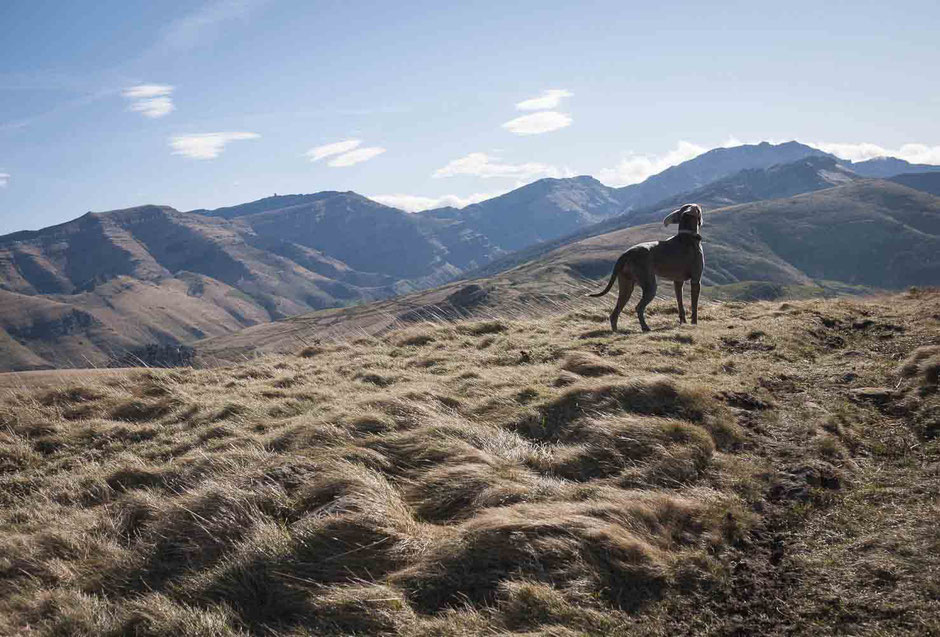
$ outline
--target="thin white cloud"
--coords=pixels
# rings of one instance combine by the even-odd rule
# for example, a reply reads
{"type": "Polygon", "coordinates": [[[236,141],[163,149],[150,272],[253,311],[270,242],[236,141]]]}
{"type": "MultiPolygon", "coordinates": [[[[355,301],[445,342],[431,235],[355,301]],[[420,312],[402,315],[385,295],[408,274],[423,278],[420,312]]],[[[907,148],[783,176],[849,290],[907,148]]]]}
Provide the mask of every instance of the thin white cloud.
{"type": "Polygon", "coordinates": [[[604,183],[613,186],[623,186],[644,181],[645,179],[670,167],[691,159],[707,151],[708,148],[680,140],[675,148],[659,155],[643,155],[631,153],[625,157],[614,167],[599,171],[597,178],[604,183]]]}
{"type": "Polygon", "coordinates": [[[311,162],[315,162],[330,156],[346,153],[360,146],[362,140],[354,139],[351,139],[323,145],[312,148],[305,153],[311,162]]]}
{"type": "Polygon", "coordinates": [[[555,111],[541,111],[521,116],[504,123],[502,127],[515,134],[520,135],[530,135],[541,134],[561,129],[568,126],[572,123],[572,119],[570,115],[555,111]]]}
{"type": "Polygon", "coordinates": [[[525,100],[517,103],[515,107],[520,110],[544,110],[557,108],[560,103],[561,99],[573,96],[573,93],[564,89],[550,89],[543,92],[541,96],[525,100]]]}
{"type": "Polygon", "coordinates": [[[395,207],[410,212],[415,212],[448,206],[456,208],[462,208],[472,204],[487,200],[505,193],[507,191],[500,191],[489,193],[475,193],[464,197],[459,195],[450,194],[437,197],[431,197],[403,194],[392,194],[369,196],[369,198],[385,205],[395,207]]]}
{"type": "Polygon", "coordinates": [[[169,85],[151,84],[141,84],[123,90],[122,95],[130,101],[129,110],[139,112],[148,118],[161,118],[176,109],[171,97],[174,87],[169,85]]]}
{"type": "Polygon", "coordinates": [[[173,149],[173,153],[195,159],[212,159],[218,157],[228,142],[260,138],[259,134],[251,132],[218,132],[192,135],[177,136],[170,139],[170,145],[173,149]]]}
{"type": "Polygon", "coordinates": [[[216,0],[206,3],[198,9],[171,23],[163,32],[156,46],[157,51],[172,52],[184,52],[214,40],[225,24],[235,21],[246,21],[253,9],[261,3],[257,0],[216,0]]]}
{"type": "Polygon", "coordinates": [[[940,146],[930,146],[918,143],[903,144],[899,149],[888,149],[872,143],[842,143],[806,142],[809,146],[851,161],[863,161],[883,157],[893,157],[905,160],[911,163],[940,165],[940,146]]]}
{"type": "Polygon", "coordinates": [[[8,173],[0,173],[0,187],[6,187],[11,179],[11,175],[8,173]]]}
{"type": "Polygon", "coordinates": [[[563,176],[562,171],[553,166],[547,164],[534,162],[519,164],[511,164],[503,163],[485,153],[476,152],[451,161],[445,166],[435,171],[432,176],[438,178],[465,175],[487,178],[502,177],[521,179],[531,179],[537,177],[558,177],[563,176]]]}
{"type": "Polygon", "coordinates": [[[339,155],[329,161],[327,166],[334,167],[346,167],[370,160],[387,151],[382,147],[366,147],[356,149],[339,155]]]}
{"type": "Polygon", "coordinates": [[[162,96],[170,94],[174,89],[172,85],[152,84],[141,84],[122,90],[122,96],[132,99],[142,99],[162,96]]]}

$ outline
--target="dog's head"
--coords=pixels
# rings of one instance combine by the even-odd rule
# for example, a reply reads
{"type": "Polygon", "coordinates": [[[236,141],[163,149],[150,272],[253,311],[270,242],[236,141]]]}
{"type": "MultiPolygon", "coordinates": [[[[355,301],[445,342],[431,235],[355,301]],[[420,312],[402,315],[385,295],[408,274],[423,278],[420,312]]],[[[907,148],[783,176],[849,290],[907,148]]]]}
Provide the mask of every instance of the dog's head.
{"type": "Polygon", "coordinates": [[[698,235],[703,222],[703,209],[697,204],[686,204],[669,214],[664,220],[664,227],[676,222],[679,226],[678,231],[681,233],[685,232],[698,235]]]}

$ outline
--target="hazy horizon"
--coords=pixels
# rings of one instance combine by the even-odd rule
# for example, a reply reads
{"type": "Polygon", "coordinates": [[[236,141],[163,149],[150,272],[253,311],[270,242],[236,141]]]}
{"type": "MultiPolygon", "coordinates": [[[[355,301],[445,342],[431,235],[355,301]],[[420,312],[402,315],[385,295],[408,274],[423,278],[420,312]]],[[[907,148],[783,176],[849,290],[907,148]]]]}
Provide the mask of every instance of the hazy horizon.
{"type": "Polygon", "coordinates": [[[705,7],[690,2],[639,8],[610,2],[587,5],[524,3],[464,6],[315,3],[235,0],[175,6],[109,2],[80,7],[17,1],[0,6],[0,21],[8,28],[0,52],[10,63],[0,77],[0,234],[64,222],[82,214],[155,202],[184,210],[225,206],[279,194],[348,189],[406,210],[473,203],[545,176],[591,175],[614,187],[634,183],[717,146],[797,140],[854,161],[887,154],[916,163],[940,164],[940,89],[916,73],[940,62],[932,35],[940,10],[935,4],[918,3],[901,19],[893,6],[797,3],[771,8],[729,3],[705,7]]]}

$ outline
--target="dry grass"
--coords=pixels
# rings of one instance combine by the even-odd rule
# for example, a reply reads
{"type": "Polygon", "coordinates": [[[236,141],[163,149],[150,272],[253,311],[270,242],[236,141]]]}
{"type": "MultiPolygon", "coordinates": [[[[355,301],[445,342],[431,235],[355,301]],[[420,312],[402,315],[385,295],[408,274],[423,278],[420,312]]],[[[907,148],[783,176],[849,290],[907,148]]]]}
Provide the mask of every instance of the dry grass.
{"type": "MultiPolygon", "coordinates": [[[[923,453],[934,453],[927,423],[936,416],[936,343],[922,347],[931,324],[908,317],[937,297],[892,299],[898,329],[852,328],[860,311],[877,318],[888,307],[878,300],[708,305],[697,328],[662,327],[650,334],[609,334],[600,304],[549,318],[420,324],[376,338],[313,345],[293,356],[274,356],[223,369],[140,371],[51,388],[8,392],[0,411],[0,633],[144,635],[494,634],[657,634],[733,632],[719,600],[737,598],[742,566],[772,558],[763,538],[834,504],[837,490],[867,474],[861,470],[878,449],[889,455],[895,440],[861,424],[905,409],[920,426],[923,453]],[[889,383],[904,378],[889,406],[848,400],[851,387],[889,383]],[[854,380],[841,379],[851,365],[854,380]]],[[[909,608],[932,610],[929,590],[909,608]]],[[[769,616],[759,606],[746,622],[769,616]]]]}

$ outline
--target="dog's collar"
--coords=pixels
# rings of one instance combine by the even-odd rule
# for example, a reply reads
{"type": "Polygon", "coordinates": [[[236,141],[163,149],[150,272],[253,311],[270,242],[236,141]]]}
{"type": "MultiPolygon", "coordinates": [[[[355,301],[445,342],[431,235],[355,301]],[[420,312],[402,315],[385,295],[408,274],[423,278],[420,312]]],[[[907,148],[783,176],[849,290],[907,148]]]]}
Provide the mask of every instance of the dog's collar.
{"type": "Polygon", "coordinates": [[[677,234],[691,235],[692,238],[699,241],[702,239],[701,235],[690,230],[684,229],[680,229],[677,234]]]}

